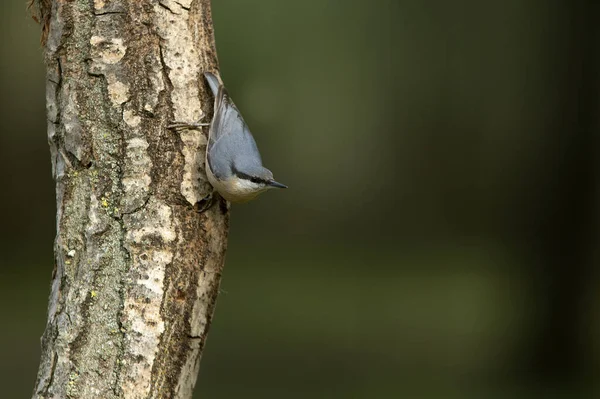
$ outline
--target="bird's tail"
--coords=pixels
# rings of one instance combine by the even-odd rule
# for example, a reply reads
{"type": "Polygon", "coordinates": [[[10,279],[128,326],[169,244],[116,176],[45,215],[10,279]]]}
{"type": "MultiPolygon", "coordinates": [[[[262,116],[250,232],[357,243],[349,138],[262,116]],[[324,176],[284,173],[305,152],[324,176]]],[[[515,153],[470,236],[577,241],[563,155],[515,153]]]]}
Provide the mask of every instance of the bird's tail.
{"type": "Polygon", "coordinates": [[[218,72],[213,73],[211,72],[205,72],[204,75],[207,81],[214,96],[216,97],[218,93],[219,89],[219,87],[223,84],[219,74],[218,73],[218,72]]]}

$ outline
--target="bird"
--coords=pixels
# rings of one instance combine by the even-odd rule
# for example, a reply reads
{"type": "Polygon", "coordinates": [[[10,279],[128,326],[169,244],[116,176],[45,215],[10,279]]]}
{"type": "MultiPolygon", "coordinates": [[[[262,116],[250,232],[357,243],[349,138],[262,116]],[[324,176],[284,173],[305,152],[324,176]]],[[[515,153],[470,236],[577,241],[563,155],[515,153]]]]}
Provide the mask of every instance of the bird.
{"type": "Polygon", "coordinates": [[[232,203],[245,203],[255,198],[260,194],[274,188],[283,189],[288,187],[274,180],[273,173],[262,164],[262,159],[255,140],[240,112],[232,100],[218,72],[205,72],[204,75],[214,96],[214,116],[210,123],[198,123],[190,124],[177,122],[168,127],[172,128],[185,127],[200,128],[204,126],[209,126],[208,139],[205,156],[206,173],[209,182],[222,198],[232,203]]]}

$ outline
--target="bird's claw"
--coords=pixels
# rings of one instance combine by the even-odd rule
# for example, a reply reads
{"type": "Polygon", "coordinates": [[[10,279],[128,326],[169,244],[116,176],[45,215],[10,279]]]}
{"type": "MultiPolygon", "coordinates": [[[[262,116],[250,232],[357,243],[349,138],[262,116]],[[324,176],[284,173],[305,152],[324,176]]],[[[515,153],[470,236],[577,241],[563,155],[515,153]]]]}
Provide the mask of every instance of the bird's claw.
{"type": "Polygon", "coordinates": [[[215,199],[214,192],[211,192],[211,193],[199,201],[194,205],[194,210],[198,213],[202,213],[208,210],[215,203],[215,199]]]}
{"type": "Polygon", "coordinates": [[[175,121],[171,121],[169,125],[167,125],[168,130],[169,129],[195,129],[200,130],[205,126],[210,126],[210,123],[202,123],[203,118],[204,120],[205,114],[203,113],[198,121],[190,123],[191,122],[175,121]]]}

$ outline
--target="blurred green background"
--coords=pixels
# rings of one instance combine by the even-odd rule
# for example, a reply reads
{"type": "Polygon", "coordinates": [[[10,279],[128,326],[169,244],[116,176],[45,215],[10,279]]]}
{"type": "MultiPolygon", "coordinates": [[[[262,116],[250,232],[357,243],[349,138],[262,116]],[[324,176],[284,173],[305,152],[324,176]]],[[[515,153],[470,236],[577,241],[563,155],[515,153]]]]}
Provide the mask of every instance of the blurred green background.
{"type": "MultiPolygon", "coordinates": [[[[213,11],[222,76],[257,138],[265,163],[290,190],[266,194],[257,201],[233,208],[230,241],[221,295],[198,379],[196,398],[421,398],[596,397],[600,372],[600,278],[599,265],[600,78],[600,8],[592,1],[303,0],[215,0],[213,11]]],[[[26,15],[25,0],[5,0],[0,7],[0,113],[0,208],[2,212],[0,236],[0,398],[29,398],[35,379],[53,261],[52,248],[55,230],[55,200],[46,135],[44,73],[38,26],[26,15]]]]}

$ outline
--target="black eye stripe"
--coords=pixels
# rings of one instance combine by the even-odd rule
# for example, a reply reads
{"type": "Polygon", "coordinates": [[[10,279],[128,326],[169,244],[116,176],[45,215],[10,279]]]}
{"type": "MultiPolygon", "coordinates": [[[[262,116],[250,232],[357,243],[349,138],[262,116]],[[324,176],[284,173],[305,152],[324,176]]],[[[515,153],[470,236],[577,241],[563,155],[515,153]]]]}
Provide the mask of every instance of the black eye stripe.
{"type": "Polygon", "coordinates": [[[242,179],[248,180],[254,183],[259,184],[266,184],[269,182],[265,180],[258,177],[252,176],[242,172],[238,170],[232,165],[231,168],[232,168],[232,172],[238,177],[242,179]]]}

